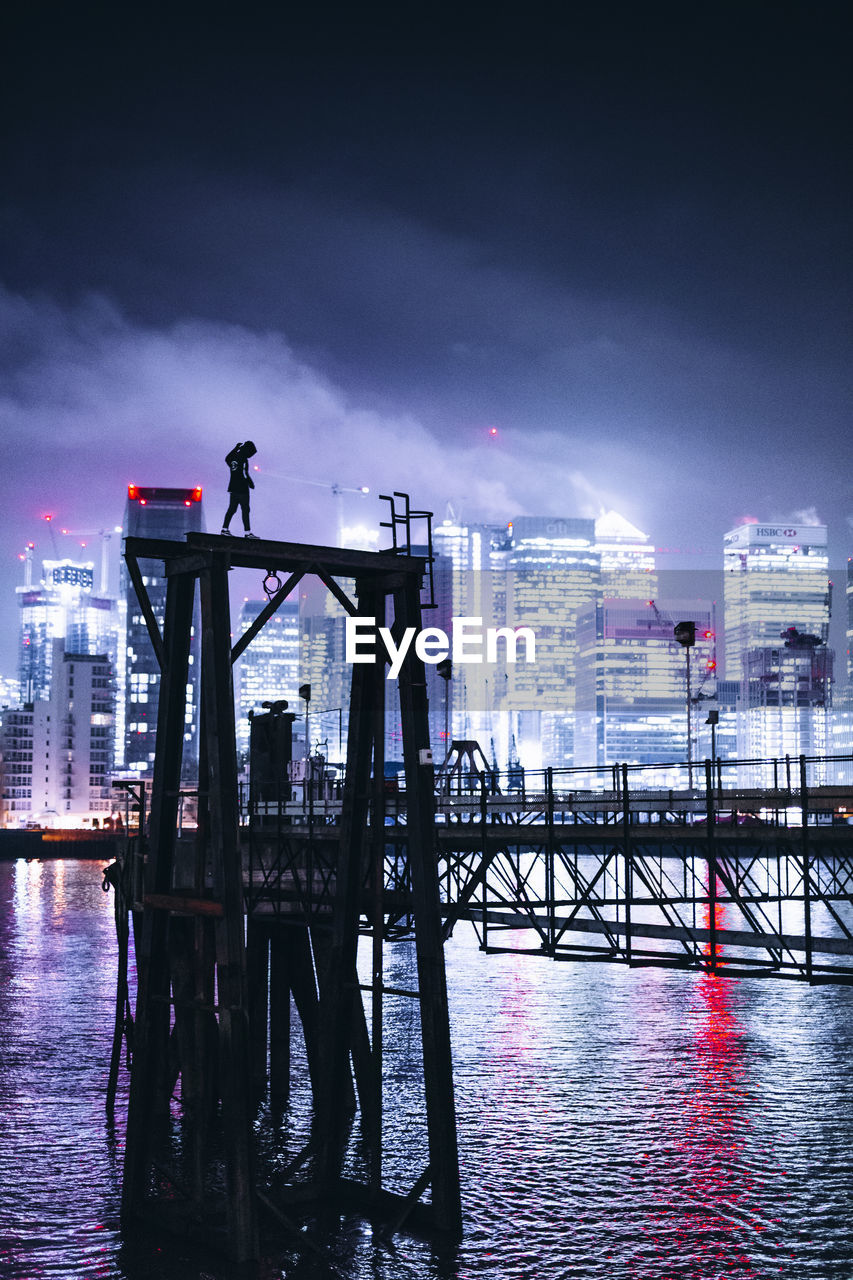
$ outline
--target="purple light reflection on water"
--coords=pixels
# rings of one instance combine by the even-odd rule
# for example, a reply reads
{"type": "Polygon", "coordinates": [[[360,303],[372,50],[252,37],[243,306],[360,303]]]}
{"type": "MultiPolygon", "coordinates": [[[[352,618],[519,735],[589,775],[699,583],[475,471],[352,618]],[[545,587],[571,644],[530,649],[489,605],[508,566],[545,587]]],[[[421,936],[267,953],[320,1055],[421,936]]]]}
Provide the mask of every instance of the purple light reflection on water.
{"type": "MultiPolygon", "coordinates": [[[[484,957],[469,934],[459,927],[447,950],[465,1215],[465,1239],[449,1253],[400,1235],[395,1254],[379,1247],[358,1221],[347,1219],[326,1238],[342,1274],[361,1280],[511,1280],[624,1277],[634,1280],[806,1280],[846,1280],[853,1275],[849,1150],[853,1147],[853,992],[833,989],[584,964],[556,964],[518,955],[484,957]]],[[[113,1015],[115,948],[111,895],[102,894],[100,863],[20,862],[0,865],[0,1274],[3,1280],[82,1277],[109,1280],[226,1280],[228,1267],[169,1247],[123,1246],[117,1229],[123,1134],[109,1135],[103,1114],[113,1015]]],[[[387,999],[386,1134],[393,1147],[386,1174],[392,1186],[410,1184],[421,1170],[426,1145],[418,1128],[420,1044],[413,1001],[387,999]]],[[[309,1121],[307,1090],[297,1087],[291,1112],[280,1130],[262,1113],[257,1126],[265,1148],[298,1146],[309,1121]]],[[[416,980],[412,947],[400,943],[387,951],[388,985],[407,987],[416,980]]],[[[299,1267],[289,1241],[277,1243],[264,1276],[317,1274],[299,1267]]],[[[126,1100],[126,1073],[121,1072],[119,1116],[126,1100]]]]}

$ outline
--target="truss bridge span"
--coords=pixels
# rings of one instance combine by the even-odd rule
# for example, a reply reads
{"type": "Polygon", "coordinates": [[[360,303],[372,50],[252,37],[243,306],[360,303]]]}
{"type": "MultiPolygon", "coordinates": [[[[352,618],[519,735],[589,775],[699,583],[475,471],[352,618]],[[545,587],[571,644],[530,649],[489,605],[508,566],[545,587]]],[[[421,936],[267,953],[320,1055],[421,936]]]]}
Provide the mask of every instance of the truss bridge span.
{"type": "MultiPolygon", "coordinates": [[[[478,792],[437,793],[435,839],[444,937],[464,921],[475,928],[482,949],[493,954],[508,951],[559,960],[594,961],[707,971],[723,976],[797,979],[811,983],[853,983],[853,826],[833,818],[850,803],[850,788],[819,786],[800,790],[716,787],[678,791],[619,789],[585,795],[557,789],[549,776],[546,786],[520,797],[498,793],[482,778],[478,792]]],[[[275,839],[270,840],[271,813],[252,815],[248,826],[250,851],[247,891],[252,914],[317,920],[332,915],[338,821],[331,801],[307,819],[297,803],[277,818],[275,839]]],[[[401,790],[390,795],[384,814],[386,938],[403,937],[410,931],[407,796],[401,790]]],[[[361,928],[372,931],[369,886],[365,880],[361,928]]]]}

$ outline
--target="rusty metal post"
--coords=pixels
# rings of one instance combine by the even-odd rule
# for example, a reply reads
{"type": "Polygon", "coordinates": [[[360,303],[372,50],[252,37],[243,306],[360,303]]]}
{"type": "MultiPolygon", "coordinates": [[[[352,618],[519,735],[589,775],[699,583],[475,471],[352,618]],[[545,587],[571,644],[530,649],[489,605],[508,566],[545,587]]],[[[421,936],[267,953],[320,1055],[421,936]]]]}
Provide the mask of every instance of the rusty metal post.
{"type": "MultiPolygon", "coordinates": [[[[327,1194],[333,1193],[338,1180],[349,1118],[347,1103],[351,1081],[349,1062],[357,1004],[357,957],[359,908],[367,850],[367,826],[370,791],[370,761],[373,738],[371,719],[375,665],[353,664],[353,669],[345,785],[343,797],[331,941],[320,992],[321,1038],[320,1066],[322,1085],[316,1096],[320,1142],[320,1178],[327,1194]]],[[[360,616],[368,616],[367,593],[360,593],[360,616]]],[[[363,1108],[367,1099],[364,1093],[361,1098],[363,1108]]]]}
{"type": "Polygon", "coordinates": [[[213,552],[200,576],[202,628],[202,691],[207,741],[210,842],[214,895],[222,902],[223,913],[215,925],[218,1001],[220,1083],[225,1151],[227,1220],[230,1246],[237,1262],[257,1259],[258,1251],[251,1150],[248,1000],[246,972],[242,859],[240,846],[236,748],[230,636],[230,611],[227,556],[213,552]]]}
{"type": "MultiPolygon", "coordinates": [[[[434,815],[434,774],[429,747],[428,703],[423,662],[410,650],[400,671],[399,686],[407,797],[409,857],[411,872],[423,1044],[424,1076],[433,1206],[436,1227],[454,1234],[461,1234],[461,1206],[448,999],[441,926],[434,815]]],[[[394,592],[395,628],[420,627],[421,615],[418,582],[410,581],[394,592]]]]}

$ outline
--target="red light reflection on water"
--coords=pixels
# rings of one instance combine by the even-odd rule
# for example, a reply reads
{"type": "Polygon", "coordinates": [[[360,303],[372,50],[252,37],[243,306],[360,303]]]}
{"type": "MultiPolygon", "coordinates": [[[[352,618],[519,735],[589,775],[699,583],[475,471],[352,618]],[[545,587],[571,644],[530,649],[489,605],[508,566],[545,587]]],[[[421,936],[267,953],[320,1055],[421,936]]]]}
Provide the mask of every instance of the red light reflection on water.
{"type": "MultiPolygon", "coordinates": [[[[753,1206],[761,1204],[760,1190],[743,1153],[750,1147],[750,1074],[745,1029],[737,1014],[738,989],[732,982],[709,970],[696,977],[685,1022],[684,1060],[679,1083],[686,1086],[684,1112],[674,1154],[679,1176],[685,1178],[682,1203],[677,1199],[671,1208],[680,1215],[674,1231],[674,1250],[695,1256],[701,1246],[702,1265],[714,1267],[714,1275],[736,1275],[744,1280],[765,1280],[766,1264],[757,1269],[747,1253],[752,1235],[763,1232],[766,1224],[755,1214],[753,1206]]],[[[716,901],[713,907],[715,929],[725,927],[725,904],[716,901]]],[[[702,949],[708,959],[721,957],[721,946],[709,940],[702,949]]],[[[703,927],[710,929],[712,905],[705,905],[703,927]]]]}

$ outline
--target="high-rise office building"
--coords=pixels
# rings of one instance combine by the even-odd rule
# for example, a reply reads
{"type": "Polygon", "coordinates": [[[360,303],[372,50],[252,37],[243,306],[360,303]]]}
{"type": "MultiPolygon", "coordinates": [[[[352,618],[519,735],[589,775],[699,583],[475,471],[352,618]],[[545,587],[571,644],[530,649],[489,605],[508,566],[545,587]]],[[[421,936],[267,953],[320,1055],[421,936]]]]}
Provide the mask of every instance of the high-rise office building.
{"type": "MultiPolygon", "coordinates": [[[[132,774],[147,776],[152,773],[155,749],[160,670],[132,582],[123,562],[122,566],[120,608],[124,615],[125,643],[120,650],[117,677],[124,698],[120,701],[117,728],[117,744],[124,749],[116,762],[132,774]]],[[[182,489],[130,485],[128,491],[123,530],[124,536],[181,541],[187,532],[201,532],[203,523],[201,487],[182,489]]],[[[183,777],[191,781],[197,773],[199,688],[199,629],[197,612],[190,652],[190,666],[186,701],[183,777]]],[[[156,617],[162,629],[167,587],[162,561],[140,559],[140,570],[156,617]]]]}
{"type": "Polygon", "coordinates": [[[30,819],[46,826],[98,824],[110,814],[113,803],[110,785],[116,700],[112,666],[107,656],[68,652],[62,639],[52,641],[52,679],[48,698],[35,700],[4,714],[0,738],[2,752],[2,797],[4,825],[19,826],[30,819]]]}
{"type": "Polygon", "coordinates": [[[612,510],[603,514],[595,520],[595,544],[600,560],[600,589],[602,597],[632,598],[655,597],[657,593],[655,550],[648,536],[616,511],[612,510]]]}
{"type": "Polygon", "coordinates": [[[763,523],[741,525],[724,536],[725,647],[727,680],[740,680],[738,752],[741,757],[762,758],[825,752],[828,741],[828,714],[831,701],[832,655],[827,649],[831,606],[826,527],[763,523]]]}
{"type": "Polygon", "coordinates": [[[520,517],[512,522],[511,547],[507,559],[507,589],[506,622],[510,627],[528,626],[536,635],[536,661],[506,668],[506,705],[522,762],[531,767],[572,765],[574,758],[574,725],[576,662],[576,627],[578,611],[594,603],[600,589],[600,554],[596,547],[594,520],[588,519],[567,519],[552,517],[520,517]]]}
{"type": "MultiPolygon", "coordinates": [[[[286,700],[291,711],[300,714],[303,709],[298,696],[299,681],[299,628],[298,601],[284,601],[234,665],[238,694],[237,742],[239,751],[247,752],[249,744],[249,712],[260,711],[264,701],[286,700]]],[[[241,635],[246,632],[265,606],[266,601],[246,600],[241,609],[239,622],[241,635]]]]}
{"type": "Polygon", "coordinates": [[[739,526],[724,537],[725,649],[727,679],[739,679],[745,675],[747,654],[752,650],[778,648],[782,634],[792,627],[802,633],[816,635],[824,644],[828,637],[830,610],[830,588],[828,578],[827,530],[825,526],[791,526],[752,523],[739,526]]]}
{"type": "Polygon", "coordinates": [[[446,698],[450,738],[476,738],[487,756],[503,767],[518,755],[528,766],[571,763],[574,755],[575,631],[577,612],[605,594],[612,597],[652,596],[657,593],[654,552],[649,537],[613,510],[595,520],[521,516],[506,525],[461,523],[451,515],[433,529],[437,609],[431,622],[449,632],[453,616],[482,617],[485,627],[531,627],[536,635],[536,663],[455,666],[449,686],[439,679],[433,667],[427,671],[432,739],[437,744],[443,736],[446,698]]]}
{"type": "Polygon", "coordinates": [[[31,560],[27,558],[27,582],[16,589],[19,609],[19,698],[22,703],[46,700],[50,696],[54,640],[63,640],[66,650],[84,654],[106,653],[114,663],[118,654],[118,615],[115,601],[96,592],[94,566],[91,562],[80,563],[67,559],[52,559],[43,561],[40,582],[32,583],[31,560]]]}
{"type": "Polygon", "coordinates": [[[603,599],[579,611],[577,623],[577,653],[575,766],[601,766],[617,764],[671,764],[698,757],[700,725],[716,688],[715,627],[713,606],[709,602],[677,601],[661,605],[646,599],[603,599]],[[694,622],[696,645],[685,649],[674,637],[674,621],[694,622]],[[687,662],[690,666],[690,751],[688,745],[687,662]]]}
{"type": "MultiPolygon", "coordinates": [[[[331,757],[337,761],[345,757],[348,728],[352,669],[345,659],[345,610],[319,579],[305,577],[299,585],[299,667],[302,682],[309,685],[311,697],[307,724],[310,741],[308,745],[312,754],[326,742],[331,757]]],[[[305,702],[290,707],[299,716],[294,727],[294,733],[305,734],[305,702]]],[[[354,595],[354,583],[348,579],[340,579],[340,585],[351,599],[354,595]]]]}
{"type": "MultiPolygon", "coordinates": [[[[482,618],[484,627],[506,626],[507,571],[506,564],[511,544],[508,525],[479,523],[461,524],[450,517],[433,528],[435,609],[424,613],[424,626],[436,626],[451,636],[454,617],[482,618]]],[[[449,680],[444,679],[435,666],[428,664],[426,674],[430,713],[430,732],[437,760],[442,759],[452,739],[478,740],[488,757],[493,754],[500,767],[506,767],[510,742],[506,700],[506,681],[503,666],[456,663],[449,680]]]]}

